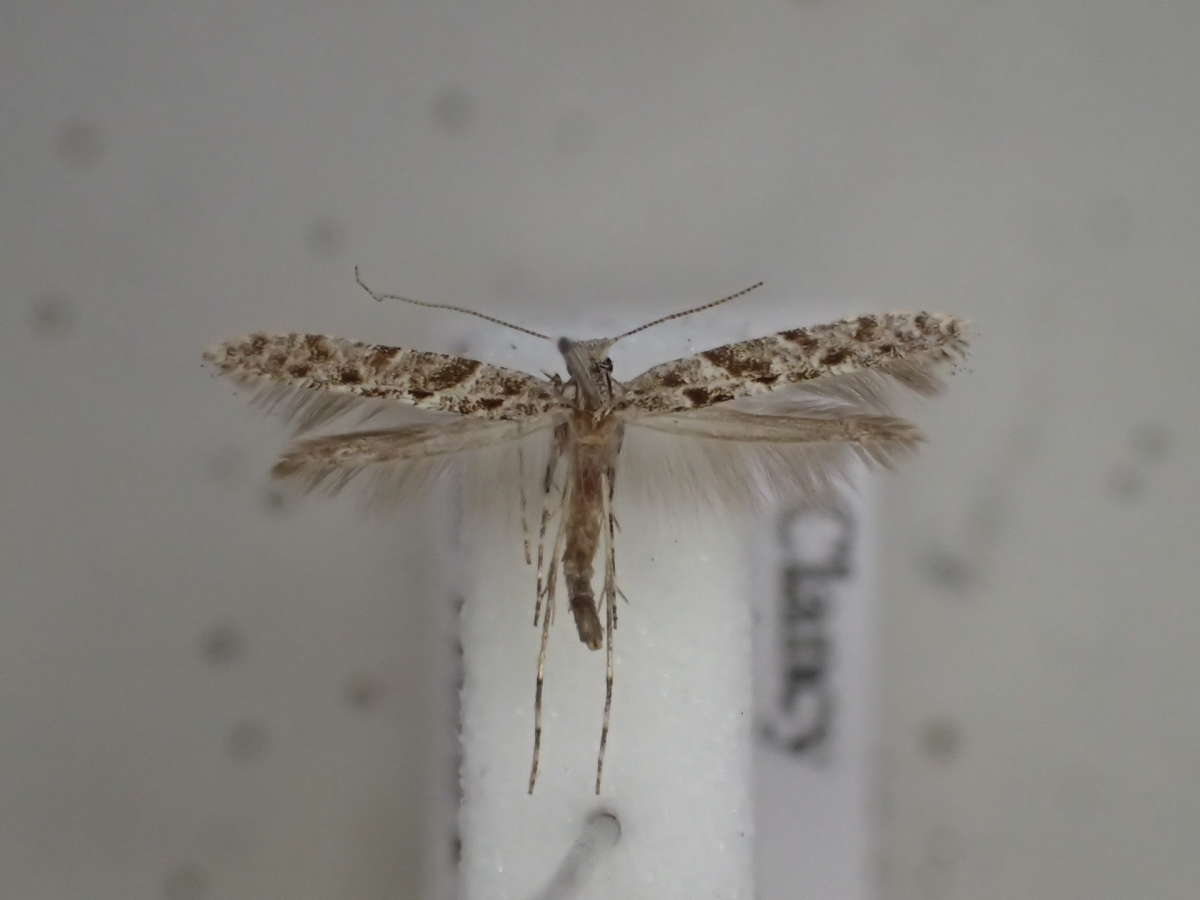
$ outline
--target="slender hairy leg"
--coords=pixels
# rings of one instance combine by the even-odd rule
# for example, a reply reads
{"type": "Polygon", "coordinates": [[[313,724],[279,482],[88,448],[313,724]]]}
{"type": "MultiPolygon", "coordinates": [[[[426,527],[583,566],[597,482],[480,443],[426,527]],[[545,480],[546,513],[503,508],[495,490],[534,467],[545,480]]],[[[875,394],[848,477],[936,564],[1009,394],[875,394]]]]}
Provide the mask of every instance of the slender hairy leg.
{"type": "MultiPolygon", "coordinates": [[[[614,506],[616,467],[612,466],[606,471],[607,498],[608,553],[606,563],[607,568],[611,570],[611,581],[613,592],[629,602],[616,583],[615,536],[620,527],[615,515],[614,506]]],[[[612,626],[615,631],[617,625],[617,606],[614,601],[612,615],[612,626]]]]}
{"type": "MultiPolygon", "coordinates": [[[[565,516],[561,516],[557,531],[552,557],[546,580],[546,610],[543,616],[536,675],[534,721],[534,738],[528,792],[532,794],[536,781],[539,763],[542,726],[542,707],[545,661],[550,629],[553,623],[555,606],[554,601],[559,559],[565,532],[565,516]]],[[[560,504],[565,508],[566,498],[569,482],[564,482],[560,504]]],[[[539,592],[538,602],[540,606],[541,596],[539,592]]]]}
{"type": "MultiPolygon", "coordinates": [[[[539,526],[537,563],[535,610],[533,622],[536,628],[539,620],[544,588],[543,580],[545,555],[545,539],[549,523],[555,514],[550,508],[550,500],[559,461],[565,453],[568,434],[566,423],[555,429],[552,445],[543,477],[543,496],[539,526]]],[[[558,512],[564,510],[566,485],[558,512]]]]}
{"type": "Polygon", "coordinates": [[[605,699],[595,786],[596,795],[600,794],[603,766],[609,729],[614,677],[613,640],[617,623],[615,541],[615,519],[612,509],[612,503],[615,480],[615,468],[610,466],[605,475],[607,489],[604,493],[606,529],[605,549],[606,553],[604,586],[602,591],[606,617],[606,633],[605,637],[606,663],[605,699]]]}
{"type": "Polygon", "coordinates": [[[524,561],[527,566],[532,564],[530,531],[527,514],[527,499],[525,481],[525,467],[523,446],[518,441],[517,450],[518,478],[520,514],[523,542],[523,549],[524,561]]]}

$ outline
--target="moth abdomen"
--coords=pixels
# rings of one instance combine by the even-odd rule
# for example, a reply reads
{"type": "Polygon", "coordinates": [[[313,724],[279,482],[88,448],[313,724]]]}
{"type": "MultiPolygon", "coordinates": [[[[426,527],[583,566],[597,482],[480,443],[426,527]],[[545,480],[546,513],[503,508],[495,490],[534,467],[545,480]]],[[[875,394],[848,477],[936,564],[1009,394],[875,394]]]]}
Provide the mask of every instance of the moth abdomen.
{"type": "Polygon", "coordinates": [[[566,578],[570,608],[575,620],[579,639],[592,650],[600,649],[603,644],[603,630],[597,613],[595,600],[590,583],[590,573],[585,576],[573,576],[569,574],[566,578]]]}

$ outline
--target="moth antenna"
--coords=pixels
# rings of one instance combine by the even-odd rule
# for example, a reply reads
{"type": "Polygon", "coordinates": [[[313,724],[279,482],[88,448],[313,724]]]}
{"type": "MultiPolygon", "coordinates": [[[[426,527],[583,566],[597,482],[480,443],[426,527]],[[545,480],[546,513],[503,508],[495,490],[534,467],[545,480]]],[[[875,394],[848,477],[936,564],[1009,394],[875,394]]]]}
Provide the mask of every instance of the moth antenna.
{"type": "Polygon", "coordinates": [[[543,340],[552,340],[549,336],[503,320],[466,308],[448,304],[426,302],[398,295],[377,293],[364,282],[359,273],[359,267],[355,266],[355,280],[377,303],[386,300],[397,300],[427,308],[444,309],[458,312],[477,317],[485,320],[543,340]]]}
{"type": "Polygon", "coordinates": [[[666,315],[621,334],[614,338],[614,342],[642,331],[667,321],[688,316],[697,312],[711,308],[741,297],[763,286],[764,282],[760,281],[752,285],[726,297],[681,311],[666,315]]]}

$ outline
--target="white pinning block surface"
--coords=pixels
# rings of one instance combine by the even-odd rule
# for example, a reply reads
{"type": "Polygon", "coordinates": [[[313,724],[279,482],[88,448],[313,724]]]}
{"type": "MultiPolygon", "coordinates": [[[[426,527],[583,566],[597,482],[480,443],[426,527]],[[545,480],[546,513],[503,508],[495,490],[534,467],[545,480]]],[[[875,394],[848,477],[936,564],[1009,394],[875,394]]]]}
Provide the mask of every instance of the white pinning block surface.
{"type": "MultiPolygon", "coordinates": [[[[624,484],[617,468],[617,583],[630,601],[620,600],[615,645],[615,682],[611,725],[601,795],[593,791],[604,698],[605,654],[580,644],[561,586],[546,664],[544,722],[538,784],[532,797],[527,792],[533,729],[534,683],[540,629],[533,627],[534,570],[522,564],[520,520],[467,523],[462,563],[464,681],[462,699],[461,895],[468,900],[628,898],[750,900],[753,896],[751,613],[745,534],[729,521],[688,510],[648,510],[624,484]],[[564,882],[559,874],[598,812],[610,813],[619,823],[619,840],[592,852],[579,875],[564,882]]],[[[728,332],[697,343],[696,350],[731,339],[728,332]]],[[[540,497],[530,497],[530,521],[536,523],[540,497]]],[[[600,592],[604,559],[597,558],[595,589],[600,592]]],[[[678,338],[672,349],[647,364],[680,355],[678,338]]],[[[516,505],[516,486],[497,485],[516,505]]],[[[642,369],[615,373],[626,380],[642,369]]]]}
{"type": "Polygon", "coordinates": [[[650,533],[638,525],[637,508],[619,510],[618,579],[630,602],[622,601],[615,641],[615,681],[611,728],[601,795],[593,792],[604,695],[605,655],[581,644],[561,595],[546,664],[544,724],[539,779],[533,796],[526,793],[532,743],[534,680],[539,631],[532,626],[534,573],[520,564],[520,532],[479,541],[467,551],[471,577],[462,617],[465,678],[462,696],[462,875],[465,898],[532,898],[545,888],[594,811],[608,811],[620,822],[621,838],[572,897],[752,898],[750,615],[740,544],[735,536],[704,521],[678,522],[675,534],[650,533]]]}

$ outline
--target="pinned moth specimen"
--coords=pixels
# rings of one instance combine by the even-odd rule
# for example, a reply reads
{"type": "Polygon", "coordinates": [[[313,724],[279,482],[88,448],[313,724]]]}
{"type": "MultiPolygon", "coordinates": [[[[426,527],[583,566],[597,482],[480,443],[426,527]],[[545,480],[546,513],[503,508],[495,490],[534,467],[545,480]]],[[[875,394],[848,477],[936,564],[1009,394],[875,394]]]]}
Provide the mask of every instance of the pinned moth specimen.
{"type": "MultiPolygon", "coordinates": [[[[610,338],[556,341],[567,374],[543,377],[458,356],[301,333],[253,333],[210,348],[203,357],[221,373],[256,387],[259,402],[298,419],[304,431],[364,405],[410,408],[441,416],[421,423],[296,439],[273,467],[274,477],[298,480],[304,487],[337,491],[364,473],[378,485],[415,467],[499,445],[516,444],[537,433],[549,445],[541,484],[544,496],[539,520],[534,624],[541,627],[536,673],[533,750],[528,789],[532,792],[538,775],[545,659],[560,575],[580,641],[589,649],[606,651],[605,695],[595,785],[600,792],[613,691],[613,639],[618,620],[615,543],[618,528],[614,502],[620,459],[626,439],[651,432],[673,436],[679,453],[699,452],[726,489],[777,494],[820,491],[852,457],[883,466],[921,442],[916,426],[890,414],[884,392],[890,382],[927,396],[940,388],[938,372],[965,355],[964,324],[954,316],[924,312],[863,315],[732,343],[659,364],[625,382],[615,378],[608,350],[617,342],[653,326],[733,300],[760,286],[756,285],[727,297],[657,319],[610,338]],[[597,595],[593,569],[603,544],[603,573],[597,595]]],[[[397,300],[467,313],[546,341],[552,337],[467,309],[374,292],[355,272],[358,284],[376,300],[397,300]]],[[[525,556],[531,562],[527,532],[525,556]]]]}

